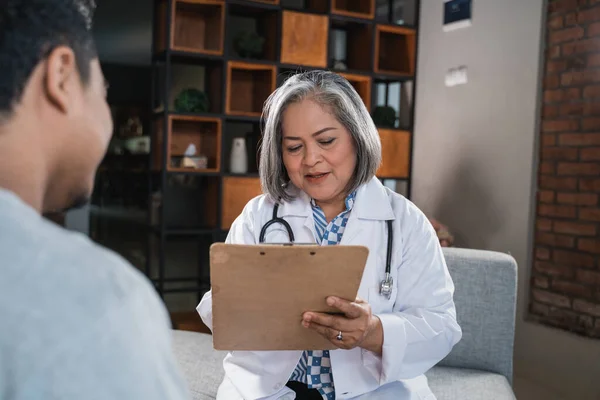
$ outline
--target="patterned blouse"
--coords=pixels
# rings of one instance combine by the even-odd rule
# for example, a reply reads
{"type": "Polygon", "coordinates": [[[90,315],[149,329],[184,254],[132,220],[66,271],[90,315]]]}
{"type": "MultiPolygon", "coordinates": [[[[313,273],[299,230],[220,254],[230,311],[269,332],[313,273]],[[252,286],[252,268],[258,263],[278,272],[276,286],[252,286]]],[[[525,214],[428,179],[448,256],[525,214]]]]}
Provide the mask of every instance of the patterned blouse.
{"type": "MultiPolygon", "coordinates": [[[[329,351],[326,350],[322,351],[318,351],[304,351],[302,356],[295,370],[291,375],[290,380],[305,383],[309,389],[317,389],[326,400],[335,400],[335,391],[331,367],[329,351]]],[[[340,243],[351,211],[354,203],[356,192],[353,192],[345,199],[346,209],[327,224],[325,215],[321,208],[313,201],[311,201],[315,226],[316,242],[323,246],[326,245],[336,245],[340,243]]]]}

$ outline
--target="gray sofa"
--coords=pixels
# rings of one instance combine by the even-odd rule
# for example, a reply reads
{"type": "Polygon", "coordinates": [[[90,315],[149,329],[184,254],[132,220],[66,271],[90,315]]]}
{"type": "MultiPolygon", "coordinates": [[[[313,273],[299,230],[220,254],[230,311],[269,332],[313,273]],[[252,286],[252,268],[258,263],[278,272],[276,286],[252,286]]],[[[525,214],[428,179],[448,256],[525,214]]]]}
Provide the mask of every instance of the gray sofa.
{"type": "MultiPolygon", "coordinates": [[[[512,388],[512,364],[517,282],[517,267],[513,258],[505,254],[493,252],[452,248],[445,248],[444,252],[449,269],[456,286],[455,299],[459,324],[463,330],[463,338],[448,356],[426,374],[431,388],[438,400],[463,399],[470,400],[515,399],[512,388]]],[[[176,356],[187,379],[194,400],[214,399],[219,385],[223,377],[222,362],[225,353],[213,350],[210,335],[193,332],[174,331],[174,345],[176,356]]]]}

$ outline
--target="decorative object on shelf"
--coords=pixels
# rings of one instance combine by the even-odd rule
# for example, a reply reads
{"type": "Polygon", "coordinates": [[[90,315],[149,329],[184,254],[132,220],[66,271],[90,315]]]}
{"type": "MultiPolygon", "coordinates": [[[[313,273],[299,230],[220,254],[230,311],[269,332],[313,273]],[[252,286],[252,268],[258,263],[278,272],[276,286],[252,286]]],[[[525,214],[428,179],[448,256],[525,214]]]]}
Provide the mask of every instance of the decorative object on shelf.
{"type": "Polygon", "coordinates": [[[122,140],[122,144],[123,148],[127,150],[131,154],[150,154],[151,140],[149,136],[141,136],[139,137],[133,137],[128,139],[122,140]]]}
{"type": "Polygon", "coordinates": [[[266,39],[255,32],[251,31],[242,31],[237,34],[234,40],[234,47],[239,56],[243,58],[259,58],[263,55],[265,40],[266,39]]]}
{"type": "Polygon", "coordinates": [[[429,220],[435,230],[441,246],[444,247],[452,247],[454,243],[454,237],[449,231],[447,226],[441,223],[437,220],[433,218],[429,218],[429,220]]]}
{"type": "Polygon", "coordinates": [[[375,125],[379,127],[394,128],[396,124],[397,119],[396,112],[393,107],[389,106],[377,106],[374,110],[372,115],[375,125]]]}
{"type": "Polygon", "coordinates": [[[189,144],[186,150],[179,166],[185,168],[202,169],[206,169],[208,164],[208,157],[201,154],[197,155],[197,150],[195,144],[189,144]]]}
{"type": "Polygon", "coordinates": [[[174,101],[175,110],[178,112],[183,112],[194,113],[207,112],[210,106],[208,97],[206,93],[198,89],[193,88],[189,88],[181,91],[174,101]]]}
{"type": "Polygon", "coordinates": [[[126,119],[126,121],[119,126],[119,136],[123,138],[139,137],[143,135],[143,125],[140,117],[136,115],[137,116],[132,116],[126,119]]]}
{"type": "Polygon", "coordinates": [[[332,60],[334,61],[333,68],[337,70],[347,70],[347,67],[343,60],[332,60]]]}
{"type": "Polygon", "coordinates": [[[232,142],[231,152],[230,159],[230,172],[233,173],[242,174],[247,173],[248,169],[247,155],[246,142],[244,137],[240,137],[238,138],[234,138],[232,142]]]}
{"type": "Polygon", "coordinates": [[[333,48],[334,52],[333,61],[333,68],[337,70],[347,70],[346,60],[347,56],[347,33],[345,30],[337,29],[332,30],[333,48]]]}

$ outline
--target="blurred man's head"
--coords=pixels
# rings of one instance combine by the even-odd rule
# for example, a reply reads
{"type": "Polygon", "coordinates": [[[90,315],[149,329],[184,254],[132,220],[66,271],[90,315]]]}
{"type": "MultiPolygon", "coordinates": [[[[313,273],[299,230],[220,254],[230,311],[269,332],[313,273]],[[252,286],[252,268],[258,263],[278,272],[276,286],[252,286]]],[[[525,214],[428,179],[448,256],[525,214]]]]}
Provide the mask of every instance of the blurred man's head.
{"type": "Polygon", "coordinates": [[[91,195],[96,170],[106,151],[112,132],[112,120],[106,100],[106,88],[92,36],[91,21],[95,5],[93,0],[0,0],[0,186],[15,192],[41,212],[67,209],[85,203],[91,195]]]}

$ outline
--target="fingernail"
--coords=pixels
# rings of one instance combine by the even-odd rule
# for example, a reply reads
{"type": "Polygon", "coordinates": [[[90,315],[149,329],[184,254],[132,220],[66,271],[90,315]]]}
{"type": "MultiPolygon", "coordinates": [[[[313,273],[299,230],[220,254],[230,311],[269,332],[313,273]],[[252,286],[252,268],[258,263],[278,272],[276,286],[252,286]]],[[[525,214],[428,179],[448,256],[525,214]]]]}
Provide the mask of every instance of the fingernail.
{"type": "Polygon", "coordinates": [[[308,328],[309,327],[309,323],[307,321],[303,321],[302,324],[304,327],[304,328],[308,328]]]}
{"type": "Polygon", "coordinates": [[[304,321],[309,322],[311,321],[312,315],[310,314],[305,314],[304,317],[304,321]]]}
{"type": "Polygon", "coordinates": [[[329,306],[333,306],[334,305],[336,300],[335,299],[334,297],[331,297],[327,299],[327,303],[329,306]]]}

